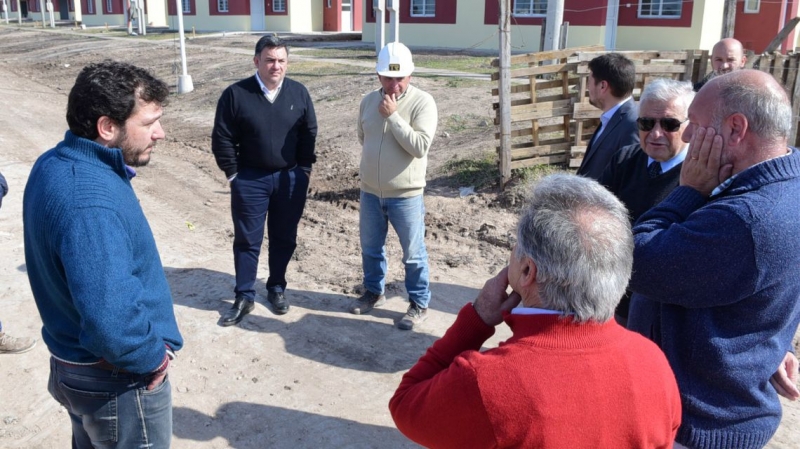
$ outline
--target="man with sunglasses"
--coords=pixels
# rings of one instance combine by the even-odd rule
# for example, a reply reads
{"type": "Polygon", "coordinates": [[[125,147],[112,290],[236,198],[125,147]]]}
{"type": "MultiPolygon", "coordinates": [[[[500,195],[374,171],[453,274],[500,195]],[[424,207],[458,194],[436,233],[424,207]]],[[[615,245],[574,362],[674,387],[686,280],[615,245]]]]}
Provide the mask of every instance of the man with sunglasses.
{"type": "MultiPolygon", "coordinates": [[[[688,110],[688,123],[682,137],[691,144],[681,169],[679,184],[664,200],[640,217],[634,229],[634,268],[629,288],[656,305],[658,320],[640,323],[632,312],[628,327],[650,329],[647,335],[659,345],[667,357],[678,381],[683,407],[682,423],[676,438],[676,448],[760,448],[767,444],[781,420],[780,387],[773,381],[774,366],[782,366],[800,320],[800,279],[795,275],[800,258],[800,210],[796,205],[800,192],[800,151],[787,145],[792,122],[792,106],[783,88],[767,73],[743,69],[712,79],[700,90],[688,110]]],[[[785,364],[793,375],[796,368],[785,364]]]]}
{"type": "Polygon", "coordinates": [[[639,142],[639,137],[636,125],[637,109],[632,94],[635,84],[635,67],[633,61],[618,53],[608,53],[592,59],[588,65],[590,72],[587,82],[587,87],[590,103],[603,111],[599,125],[589,142],[577,174],[594,179],[599,180],[612,155],[621,148],[639,142]]]}
{"type": "MultiPolygon", "coordinates": [[[[624,203],[629,211],[632,225],[645,212],[665,198],[678,184],[682,163],[686,155],[688,145],[682,141],[681,136],[687,125],[687,110],[694,97],[694,92],[690,83],[661,78],[649,83],[644,89],[640,98],[639,109],[639,117],[636,122],[639,130],[639,143],[627,146],[615,153],[600,179],[600,183],[604,185],[624,203]]],[[[624,326],[627,320],[630,301],[630,292],[626,292],[616,311],[617,320],[624,326]]]]}

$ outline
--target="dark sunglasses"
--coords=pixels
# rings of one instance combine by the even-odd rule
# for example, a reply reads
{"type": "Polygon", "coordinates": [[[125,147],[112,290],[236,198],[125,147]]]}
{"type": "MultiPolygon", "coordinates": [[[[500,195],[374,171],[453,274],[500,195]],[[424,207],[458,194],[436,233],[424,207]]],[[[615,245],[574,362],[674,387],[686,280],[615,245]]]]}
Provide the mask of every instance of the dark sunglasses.
{"type": "Polygon", "coordinates": [[[682,124],[688,120],[688,119],[682,121],[674,118],[662,118],[658,119],[645,117],[641,117],[637,119],[638,129],[642,131],[650,131],[655,127],[656,122],[660,123],[662,129],[667,132],[674,132],[678,130],[682,124]]]}

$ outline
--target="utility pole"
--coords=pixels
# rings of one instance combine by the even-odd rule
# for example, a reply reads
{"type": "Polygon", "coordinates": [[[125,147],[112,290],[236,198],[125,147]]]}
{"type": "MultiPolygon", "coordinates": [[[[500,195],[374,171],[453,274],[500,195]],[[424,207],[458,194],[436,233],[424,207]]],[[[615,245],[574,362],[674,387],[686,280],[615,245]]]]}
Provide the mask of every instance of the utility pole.
{"type": "Polygon", "coordinates": [[[500,126],[500,152],[499,156],[501,177],[501,186],[503,189],[511,178],[511,146],[510,87],[510,60],[511,56],[510,23],[510,0],[499,0],[499,45],[500,49],[499,60],[499,104],[500,126]]]}
{"type": "Polygon", "coordinates": [[[193,91],[193,84],[191,76],[187,74],[187,68],[185,47],[184,26],[183,22],[182,1],[180,0],[176,0],[180,43],[180,51],[182,67],[182,75],[179,75],[177,90],[179,94],[187,93],[193,91]]]}
{"type": "Polygon", "coordinates": [[[737,0],[725,0],[723,22],[722,30],[721,34],[721,38],[732,38],[734,34],[736,7],[737,0]]]}
{"type": "Polygon", "coordinates": [[[391,28],[392,42],[400,42],[399,37],[399,0],[388,0],[387,7],[390,14],[390,22],[391,28]]]}
{"type": "Polygon", "coordinates": [[[377,4],[374,9],[375,19],[375,36],[376,56],[384,46],[385,38],[385,12],[386,0],[377,0],[377,4]]]}
{"type": "Polygon", "coordinates": [[[564,11],[564,0],[548,0],[545,36],[545,41],[544,50],[547,51],[557,50],[560,42],[560,34],[562,26],[564,11]]]}

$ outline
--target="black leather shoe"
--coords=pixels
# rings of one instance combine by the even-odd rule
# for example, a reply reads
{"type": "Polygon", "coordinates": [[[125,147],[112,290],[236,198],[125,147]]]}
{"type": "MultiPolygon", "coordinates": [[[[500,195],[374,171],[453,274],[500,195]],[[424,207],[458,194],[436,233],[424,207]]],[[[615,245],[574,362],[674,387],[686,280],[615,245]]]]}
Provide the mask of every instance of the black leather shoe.
{"type": "Polygon", "coordinates": [[[287,301],[283,292],[268,292],[268,301],[272,304],[275,314],[282,315],[287,313],[290,307],[288,301],[287,301]]]}
{"type": "Polygon", "coordinates": [[[241,298],[237,298],[232,307],[228,312],[226,312],[221,321],[221,326],[230,326],[238,323],[249,313],[254,309],[254,301],[241,298]]]}

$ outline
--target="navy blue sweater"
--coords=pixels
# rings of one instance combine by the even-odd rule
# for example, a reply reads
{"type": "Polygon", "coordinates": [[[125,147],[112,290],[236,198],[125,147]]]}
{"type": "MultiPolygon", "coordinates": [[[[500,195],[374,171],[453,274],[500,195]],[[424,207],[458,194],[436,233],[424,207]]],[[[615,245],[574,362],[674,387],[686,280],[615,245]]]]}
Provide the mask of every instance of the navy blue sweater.
{"type": "Polygon", "coordinates": [[[127,176],[121,150],[108,148],[66,132],[65,140],[39,157],[32,170],[24,193],[23,208],[25,255],[29,281],[43,324],[43,338],[53,356],[67,361],[81,363],[95,362],[102,358],[116,366],[135,373],[153,372],[163,361],[168,346],[177,352],[183,343],[174,315],[172,299],[152,233],[127,176]]]}
{"type": "Polygon", "coordinates": [[[299,165],[308,171],[316,160],[315,147],[317,123],[312,101],[304,85],[285,77],[281,89],[273,103],[264,96],[254,75],[229,86],[222,94],[218,102],[212,134],[212,151],[219,167],[229,177],[238,172],[238,166],[267,170],[277,170],[299,165]]]}
{"type": "MultiPolygon", "coordinates": [[[[689,187],[677,187],[666,199],[642,216],[633,230],[635,239],[634,270],[630,286],[633,291],[659,303],[660,332],[653,337],[665,353],[676,376],[682,398],[683,418],[676,441],[693,448],[759,448],[765,445],[777,429],[781,416],[781,405],[769,379],[784,357],[800,320],[800,277],[796,274],[800,263],[800,216],[800,152],[793,148],[791,155],[769,160],[739,173],[730,187],[708,200],[689,187]]],[[[632,323],[632,328],[646,327],[648,323],[632,323]]]]}
{"type": "Polygon", "coordinates": [[[6,180],[2,174],[1,172],[0,175],[0,206],[2,206],[2,201],[3,197],[7,194],[8,190],[8,186],[6,180]]]}

